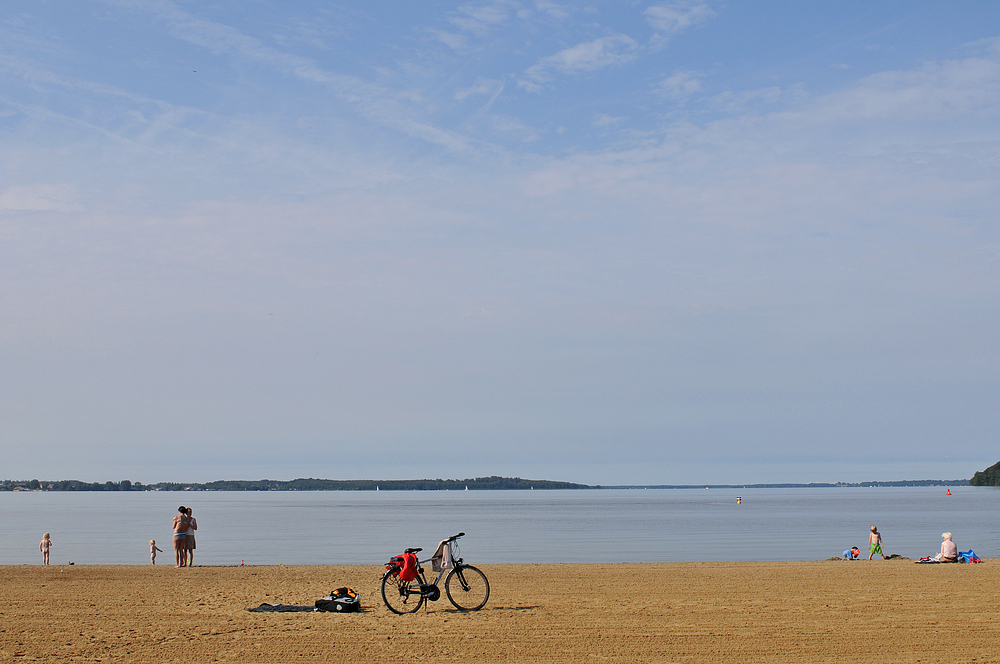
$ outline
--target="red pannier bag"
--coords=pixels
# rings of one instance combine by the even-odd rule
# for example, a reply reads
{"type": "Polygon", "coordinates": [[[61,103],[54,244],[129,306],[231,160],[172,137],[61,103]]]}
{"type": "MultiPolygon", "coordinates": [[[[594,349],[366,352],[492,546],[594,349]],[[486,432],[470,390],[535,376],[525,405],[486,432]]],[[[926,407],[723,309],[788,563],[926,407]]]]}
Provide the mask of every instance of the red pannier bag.
{"type": "Polygon", "coordinates": [[[418,566],[417,556],[413,553],[405,553],[400,556],[403,560],[402,568],[399,575],[401,580],[408,582],[414,580],[417,575],[417,564],[418,566]]]}

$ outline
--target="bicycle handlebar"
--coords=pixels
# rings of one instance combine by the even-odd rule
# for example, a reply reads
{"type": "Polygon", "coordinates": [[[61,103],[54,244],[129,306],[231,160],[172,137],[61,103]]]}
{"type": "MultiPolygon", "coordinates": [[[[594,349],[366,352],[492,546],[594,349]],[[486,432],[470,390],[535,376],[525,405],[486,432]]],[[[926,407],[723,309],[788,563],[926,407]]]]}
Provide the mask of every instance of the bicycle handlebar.
{"type": "MultiPolygon", "coordinates": [[[[459,533],[448,538],[446,541],[452,542],[466,535],[464,532],[459,532],[459,533]]],[[[422,548],[407,548],[404,553],[416,553],[422,551],[422,548]]],[[[417,561],[420,562],[427,562],[431,559],[428,559],[428,561],[417,561]]]]}

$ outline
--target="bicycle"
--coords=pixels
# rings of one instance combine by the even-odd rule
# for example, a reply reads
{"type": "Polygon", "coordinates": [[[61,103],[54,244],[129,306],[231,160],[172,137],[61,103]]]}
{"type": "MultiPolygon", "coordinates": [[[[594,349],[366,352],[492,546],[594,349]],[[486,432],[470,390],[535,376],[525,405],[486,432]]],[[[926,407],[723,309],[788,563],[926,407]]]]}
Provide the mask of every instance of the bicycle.
{"type": "MultiPolygon", "coordinates": [[[[382,578],[381,591],[384,603],[391,612],[398,614],[415,613],[426,601],[430,602],[440,600],[441,592],[438,584],[448,567],[447,562],[451,561],[451,569],[444,581],[444,588],[450,602],[460,611],[477,611],[485,605],[489,597],[490,587],[486,575],[476,567],[467,564],[459,557],[460,551],[456,541],[466,534],[461,532],[441,542],[443,555],[438,573],[433,582],[428,584],[421,564],[432,561],[438,556],[422,561],[417,560],[414,576],[411,580],[403,580],[404,556],[395,556],[385,565],[386,570],[382,578]]],[[[405,553],[415,555],[423,548],[406,548],[405,553]]]]}

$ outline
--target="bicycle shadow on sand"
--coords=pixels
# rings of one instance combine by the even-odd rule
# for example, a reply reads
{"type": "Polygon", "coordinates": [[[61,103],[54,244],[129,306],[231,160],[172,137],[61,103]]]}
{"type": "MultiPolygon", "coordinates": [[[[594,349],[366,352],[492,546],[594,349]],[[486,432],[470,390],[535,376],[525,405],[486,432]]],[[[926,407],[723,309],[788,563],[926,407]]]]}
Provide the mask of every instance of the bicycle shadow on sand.
{"type": "Polygon", "coordinates": [[[462,613],[480,613],[488,611],[530,611],[541,608],[540,606],[492,606],[488,607],[485,607],[476,611],[463,611],[456,609],[443,609],[442,612],[461,614],[462,613]]]}

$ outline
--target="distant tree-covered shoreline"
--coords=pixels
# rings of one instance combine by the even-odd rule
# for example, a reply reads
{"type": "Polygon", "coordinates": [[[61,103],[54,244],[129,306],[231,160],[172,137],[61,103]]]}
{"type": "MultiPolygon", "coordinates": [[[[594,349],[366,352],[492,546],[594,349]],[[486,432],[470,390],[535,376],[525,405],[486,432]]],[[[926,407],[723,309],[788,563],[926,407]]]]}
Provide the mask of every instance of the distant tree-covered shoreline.
{"type": "Polygon", "coordinates": [[[595,488],[587,485],[568,482],[492,476],[464,479],[370,480],[339,480],[303,478],[288,481],[278,480],[222,480],[205,483],[186,483],[166,482],[147,484],[125,480],[118,482],[90,483],[77,480],[45,481],[34,480],[0,480],[0,490],[12,491],[27,490],[56,491],[301,491],[454,490],[554,490],[595,488]]]}
{"type": "Polygon", "coordinates": [[[934,479],[916,480],[819,483],[784,483],[668,485],[590,485],[560,481],[527,479],[495,476],[463,479],[367,480],[338,480],[307,478],[288,480],[222,480],[205,483],[163,482],[152,484],[123,480],[119,482],[90,483],[77,480],[43,481],[37,480],[0,480],[0,491],[299,491],[376,491],[507,490],[640,489],[698,489],[803,488],[898,487],[940,486],[1000,486],[1000,462],[990,468],[975,474],[972,480],[961,479],[949,480],[934,479]]]}
{"type": "Polygon", "coordinates": [[[1000,486],[1000,461],[982,471],[977,471],[970,480],[970,485],[977,486],[1000,486]]]}

